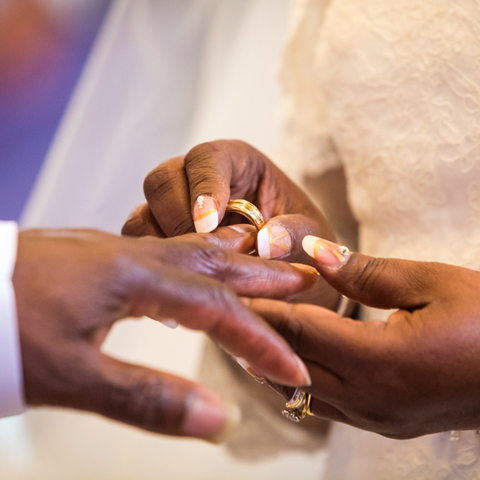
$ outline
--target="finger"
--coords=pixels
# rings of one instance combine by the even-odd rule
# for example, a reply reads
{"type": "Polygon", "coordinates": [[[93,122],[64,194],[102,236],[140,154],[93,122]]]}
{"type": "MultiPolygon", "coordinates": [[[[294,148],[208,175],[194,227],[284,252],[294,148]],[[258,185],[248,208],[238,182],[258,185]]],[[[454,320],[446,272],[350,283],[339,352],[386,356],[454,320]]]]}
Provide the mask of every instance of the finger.
{"type": "Polygon", "coordinates": [[[256,315],[245,307],[235,294],[222,283],[211,278],[163,265],[156,265],[149,256],[143,265],[137,264],[130,267],[125,273],[127,285],[127,309],[121,315],[137,317],[145,315],[155,319],[169,317],[173,318],[186,327],[195,330],[202,330],[233,355],[244,358],[279,383],[296,386],[309,384],[310,380],[304,364],[283,339],[256,315]]]}
{"type": "Polygon", "coordinates": [[[240,295],[262,297],[284,298],[313,288],[318,281],[319,277],[315,269],[304,265],[294,265],[283,262],[271,261],[222,249],[211,243],[219,242],[224,246],[248,249],[252,243],[253,239],[249,233],[243,234],[243,242],[237,238],[241,235],[236,231],[225,227],[221,232],[204,237],[204,245],[199,243],[198,234],[159,241],[152,238],[142,239],[145,256],[158,259],[165,265],[170,265],[189,272],[193,272],[213,277],[225,283],[240,295]],[[241,243],[235,246],[236,241],[241,243]]]}
{"type": "Polygon", "coordinates": [[[239,224],[226,227],[217,228],[214,232],[201,234],[197,233],[193,233],[184,235],[179,238],[172,239],[170,243],[174,243],[178,241],[187,242],[191,242],[198,245],[212,245],[221,249],[246,254],[250,253],[255,249],[255,245],[257,234],[257,230],[253,225],[245,224],[239,224]]]}
{"type": "Polygon", "coordinates": [[[406,260],[377,258],[350,252],[346,249],[323,239],[308,236],[303,239],[303,248],[316,261],[315,265],[324,279],[336,289],[348,297],[369,306],[386,309],[399,308],[409,310],[420,308],[431,302],[440,279],[446,277],[440,273],[449,267],[440,264],[428,262],[415,262],[406,260]]]}
{"type": "MultiPolygon", "coordinates": [[[[316,398],[333,405],[337,406],[346,399],[351,400],[347,395],[342,378],[332,371],[322,366],[317,362],[310,361],[304,359],[304,362],[310,374],[312,382],[312,386],[303,388],[303,390],[315,396],[316,398]]],[[[295,391],[292,387],[289,387],[275,384],[267,379],[264,379],[268,384],[287,399],[291,399],[295,391]]]]}
{"type": "Polygon", "coordinates": [[[74,405],[78,408],[85,408],[105,416],[152,432],[178,436],[195,437],[218,443],[228,436],[240,423],[240,411],[237,406],[226,404],[213,392],[198,384],[176,376],[146,368],[128,364],[102,355],[98,368],[90,380],[89,388],[85,389],[86,394],[79,396],[84,405],[74,405]]]}
{"type": "Polygon", "coordinates": [[[260,257],[270,259],[280,259],[286,261],[309,264],[313,263],[311,259],[302,248],[302,241],[305,236],[309,235],[313,235],[317,236],[326,234],[325,227],[325,223],[321,224],[312,218],[301,214],[283,215],[274,217],[266,223],[264,227],[258,232],[257,241],[257,250],[260,257]]]}
{"type": "Polygon", "coordinates": [[[185,170],[183,157],[176,157],[160,165],[148,174],[144,182],[144,192],[150,209],[158,224],[167,237],[172,237],[195,231],[190,206],[190,193],[188,181],[185,170]]]}
{"type": "Polygon", "coordinates": [[[316,416],[322,418],[329,420],[343,423],[352,424],[350,420],[343,412],[332,405],[317,398],[312,396],[310,407],[311,412],[316,416]]]}
{"type": "Polygon", "coordinates": [[[141,237],[146,236],[154,236],[160,238],[165,238],[166,236],[162,229],[160,227],[147,203],[139,206],[130,216],[122,228],[121,234],[125,236],[141,237]]]}
{"type": "Polygon", "coordinates": [[[192,214],[197,232],[208,232],[213,231],[224,217],[226,205],[231,198],[244,198],[248,200],[254,200],[248,197],[254,195],[261,177],[264,166],[261,153],[243,142],[237,141],[218,141],[201,144],[193,148],[185,157],[185,168],[189,183],[192,214]],[[244,166],[248,165],[248,169],[244,166]]]}
{"type": "Polygon", "coordinates": [[[373,347],[375,336],[371,335],[370,342],[364,342],[365,324],[346,318],[341,318],[330,310],[310,304],[292,304],[275,300],[259,299],[242,299],[249,307],[277,331],[291,346],[294,351],[307,362],[314,364],[323,370],[317,374],[325,376],[317,380],[323,379],[332,391],[333,397],[325,397],[329,400],[341,398],[342,387],[338,381],[342,379],[344,372],[349,370],[350,365],[355,365],[358,360],[370,356],[369,349],[376,351],[373,347]]]}

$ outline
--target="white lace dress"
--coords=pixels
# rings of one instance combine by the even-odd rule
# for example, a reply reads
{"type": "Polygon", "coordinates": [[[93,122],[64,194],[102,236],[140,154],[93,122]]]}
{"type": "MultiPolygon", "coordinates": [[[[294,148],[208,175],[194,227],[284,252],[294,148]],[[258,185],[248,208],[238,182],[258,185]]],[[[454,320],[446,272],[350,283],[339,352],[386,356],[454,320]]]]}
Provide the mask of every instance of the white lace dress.
{"type": "MultiPolygon", "coordinates": [[[[349,201],[360,226],[359,250],[371,255],[429,261],[434,260],[480,270],[480,2],[476,0],[309,0],[298,2],[295,27],[286,50],[282,75],[288,99],[288,156],[311,175],[318,175],[330,168],[343,166],[347,177],[349,201]]],[[[450,433],[432,435],[406,441],[391,440],[337,423],[332,430],[326,480],[427,480],[480,479],[480,442],[473,432],[463,432],[457,441],[450,441],[450,433]]],[[[386,317],[386,313],[365,309],[364,319],[386,317]]]]}

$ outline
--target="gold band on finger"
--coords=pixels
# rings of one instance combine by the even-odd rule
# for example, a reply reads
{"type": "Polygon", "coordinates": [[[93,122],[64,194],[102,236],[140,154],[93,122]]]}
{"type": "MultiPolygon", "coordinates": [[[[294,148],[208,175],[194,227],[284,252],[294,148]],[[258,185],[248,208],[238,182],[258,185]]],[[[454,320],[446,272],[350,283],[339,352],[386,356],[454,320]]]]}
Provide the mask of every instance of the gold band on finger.
{"type": "Polygon", "coordinates": [[[259,231],[264,226],[265,222],[263,216],[256,206],[246,200],[242,199],[234,199],[229,201],[226,207],[226,212],[232,212],[240,214],[247,218],[259,231]]]}

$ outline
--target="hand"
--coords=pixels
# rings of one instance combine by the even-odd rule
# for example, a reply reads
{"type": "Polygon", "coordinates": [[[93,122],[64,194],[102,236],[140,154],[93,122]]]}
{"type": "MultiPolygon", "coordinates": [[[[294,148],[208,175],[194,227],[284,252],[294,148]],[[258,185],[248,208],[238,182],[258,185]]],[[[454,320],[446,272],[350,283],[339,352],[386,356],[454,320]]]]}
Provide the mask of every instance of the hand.
{"type": "Polygon", "coordinates": [[[333,234],[323,216],[303,191],[292,182],[263,154],[245,142],[221,140],[197,145],[184,157],[174,158],[160,165],[145,178],[144,189],[148,204],[140,207],[124,226],[122,234],[135,236],[150,235],[172,237],[191,232],[211,232],[220,224],[229,224],[237,220],[233,215],[224,218],[227,202],[232,198],[243,198],[255,204],[268,222],[258,237],[258,250],[261,257],[268,258],[281,258],[289,261],[311,263],[301,248],[301,239],[307,234],[318,235],[334,240],[333,234]],[[268,228],[275,243],[269,244],[268,228]]]}
{"type": "Polygon", "coordinates": [[[387,323],[380,321],[360,322],[340,317],[324,309],[309,305],[290,305],[280,302],[265,300],[246,301],[249,306],[279,331],[305,361],[314,384],[305,390],[312,394],[312,410],[316,415],[346,423],[393,438],[409,438],[442,431],[476,429],[480,426],[480,272],[443,264],[374,258],[358,254],[342,254],[336,245],[310,238],[304,242],[306,248],[317,260],[316,265],[322,276],[337,289],[350,298],[373,307],[398,310],[389,317],[387,323]]]}
{"type": "MultiPolygon", "coordinates": [[[[225,213],[227,202],[232,198],[243,198],[253,203],[259,208],[267,222],[257,237],[257,253],[264,258],[277,258],[285,261],[311,264],[311,260],[301,247],[301,239],[308,235],[315,235],[334,240],[333,234],[322,214],[301,189],[297,186],[264,155],[253,147],[241,141],[220,140],[195,146],[185,157],[176,157],[158,166],[145,179],[144,188],[147,204],[140,206],[125,224],[122,231],[124,235],[138,236],[151,235],[162,237],[173,237],[190,232],[211,232],[220,224],[224,225],[239,221],[235,215],[225,213]]],[[[339,300],[338,293],[321,280],[316,289],[301,299],[335,308],[339,300]]]]}
{"type": "Polygon", "coordinates": [[[188,328],[205,331],[232,354],[246,358],[251,364],[264,369],[277,379],[290,384],[309,383],[304,366],[283,339],[238,300],[233,291],[249,296],[260,290],[263,295],[287,294],[314,285],[317,275],[284,263],[267,261],[234,252],[252,249],[255,237],[250,226],[244,226],[243,233],[228,227],[209,235],[188,235],[179,239],[160,240],[151,237],[139,240],[119,237],[92,230],[34,230],[21,232],[13,282],[17,301],[18,319],[24,375],[25,396],[28,404],[64,406],[93,412],[158,433],[196,437],[214,440],[227,430],[231,419],[225,406],[215,394],[200,385],[168,374],[121,362],[103,354],[100,347],[113,323],[119,319],[146,315],[156,319],[172,317],[188,328]]]}

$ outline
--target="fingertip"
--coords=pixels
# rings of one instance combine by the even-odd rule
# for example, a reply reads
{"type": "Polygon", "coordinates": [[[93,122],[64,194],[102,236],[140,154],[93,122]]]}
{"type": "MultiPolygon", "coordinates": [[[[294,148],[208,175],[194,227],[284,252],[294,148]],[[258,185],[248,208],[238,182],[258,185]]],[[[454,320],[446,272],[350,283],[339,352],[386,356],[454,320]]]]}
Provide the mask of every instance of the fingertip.
{"type": "Polygon", "coordinates": [[[306,235],[302,241],[302,247],[306,253],[324,267],[334,270],[338,269],[347,263],[350,257],[350,252],[347,247],[341,246],[321,238],[310,235],[306,235]]]}
{"type": "Polygon", "coordinates": [[[201,195],[196,198],[193,210],[193,217],[195,228],[197,233],[209,233],[217,228],[219,221],[218,209],[214,198],[209,195],[201,195]]]}
{"type": "Polygon", "coordinates": [[[268,227],[264,227],[258,232],[257,237],[257,251],[259,256],[263,258],[270,259],[271,257],[270,252],[269,231],[268,227]]]}
{"type": "Polygon", "coordinates": [[[282,385],[299,388],[300,387],[306,387],[311,386],[312,382],[311,377],[306,366],[301,358],[297,354],[292,354],[292,358],[294,362],[295,366],[295,374],[287,377],[281,377],[274,375],[266,374],[269,380],[282,385]]]}
{"type": "Polygon", "coordinates": [[[270,226],[266,226],[260,230],[257,236],[257,249],[260,257],[268,259],[278,258],[283,256],[289,254],[292,246],[292,239],[290,234],[284,226],[278,224],[270,226]]]}
{"type": "Polygon", "coordinates": [[[218,444],[222,442],[232,434],[238,427],[241,421],[241,409],[236,405],[223,402],[215,395],[195,395],[191,400],[186,412],[182,428],[184,435],[191,437],[204,439],[211,443],[218,444]]]}
{"type": "Polygon", "coordinates": [[[310,374],[305,364],[301,358],[297,355],[295,355],[295,359],[297,363],[300,375],[300,377],[299,381],[302,382],[300,386],[302,386],[307,387],[312,385],[312,382],[310,374]]]}
{"type": "Polygon", "coordinates": [[[175,329],[178,328],[179,324],[176,320],[172,319],[163,319],[165,320],[160,320],[160,324],[161,323],[165,326],[171,329],[175,329]]]}

